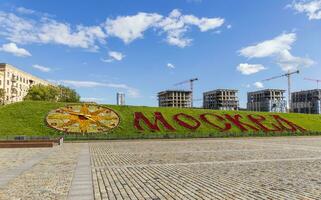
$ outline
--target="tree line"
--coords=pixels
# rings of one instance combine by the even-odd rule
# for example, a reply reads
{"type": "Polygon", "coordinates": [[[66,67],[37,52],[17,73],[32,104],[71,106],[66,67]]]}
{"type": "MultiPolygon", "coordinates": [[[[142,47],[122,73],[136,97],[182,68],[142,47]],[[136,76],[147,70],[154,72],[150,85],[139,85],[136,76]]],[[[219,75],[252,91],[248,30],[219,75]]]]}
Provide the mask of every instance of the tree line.
{"type": "MultiPolygon", "coordinates": [[[[40,101],[61,102],[79,102],[80,100],[80,96],[75,90],[65,86],[60,85],[56,86],[50,85],[45,85],[37,84],[39,85],[35,85],[30,88],[29,89],[27,94],[24,98],[24,100],[40,101]]],[[[0,105],[4,104],[6,94],[4,89],[0,89],[0,105]]]]}

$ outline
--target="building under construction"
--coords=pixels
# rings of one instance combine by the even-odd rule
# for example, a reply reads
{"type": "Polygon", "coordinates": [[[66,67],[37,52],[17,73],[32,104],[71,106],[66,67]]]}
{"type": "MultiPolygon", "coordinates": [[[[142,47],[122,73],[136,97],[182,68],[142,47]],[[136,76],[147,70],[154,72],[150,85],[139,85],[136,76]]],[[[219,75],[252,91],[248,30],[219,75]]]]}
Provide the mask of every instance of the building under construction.
{"type": "Polygon", "coordinates": [[[239,101],[237,96],[238,90],[224,89],[218,89],[216,90],[210,91],[203,93],[203,108],[207,109],[224,110],[238,110],[239,105],[239,101]]]}
{"type": "Polygon", "coordinates": [[[167,90],[165,91],[159,92],[158,95],[159,107],[171,107],[188,108],[192,107],[192,91],[180,90],[167,90]]]}
{"type": "Polygon", "coordinates": [[[297,92],[292,93],[291,96],[292,96],[291,101],[292,99],[291,108],[292,112],[298,113],[317,114],[321,114],[321,89],[316,89],[312,90],[309,90],[297,92]]]}
{"type": "Polygon", "coordinates": [[[262,90],[253,92],[249,92],[248,95],[247,109],[251,111],[270,112],[280,112],[285,113],[287,109],[286,110],[287,103],[284,96],[285,90],[275,89],[264,89],[266,90],[262,90]]]}

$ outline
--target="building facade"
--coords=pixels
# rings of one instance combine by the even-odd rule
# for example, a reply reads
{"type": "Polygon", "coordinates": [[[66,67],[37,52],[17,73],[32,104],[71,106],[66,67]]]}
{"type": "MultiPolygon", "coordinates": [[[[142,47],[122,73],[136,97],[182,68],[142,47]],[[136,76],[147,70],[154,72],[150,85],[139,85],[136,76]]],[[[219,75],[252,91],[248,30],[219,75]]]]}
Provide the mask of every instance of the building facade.
{"type": "Polygon", "coordinates": [[[203,93],[203,108],[207,109],[224,110],[238,110],[239,105],[239,101],[237,96],[238,90],[224,89],[218,89],[216,90],[210,91],[203,93]]]}
{"type": "Polygon", "coordinates": [[[266,90],[262,90],[248,93],[247,109],[251,111],[268,112],[278,112],[285,113],[286,111],[287,103],[284,96],[285,90],[275,89],[264,89],[266,90]]]}
{"type": "Polygon", "coordinates": [[[125,94],[123,93],[118,92],[117,95],[117,99],[116,97],[117,103],[117,105],[125,105],[125,94]]]}
{"type": "Polygon", "coordinates": [[[291,111],[297,113],[316,114],[321,114],[321,89],[316,89],[314,90],[310,90],[295,92],[291,94],[291,111]]]}
{"type": "Polygon", "coordinates": [[[167,90],[165,91],[159,92],[158,95],[159,107],[173,107],[186,108],[190,108],[192,105],[192,93],[191,91],[179,90],[167,90]]]}
{"type": "Polygon", "coordinates": [[[23,99],[27,94],[30,87],[38,84],[49,85],[50,83],[25,72],[16,68],[11,65],[3,63],[0,63],[0,88],[4,90],[5,91],[4,104],[8,104],[23,101],[23,99]]]}

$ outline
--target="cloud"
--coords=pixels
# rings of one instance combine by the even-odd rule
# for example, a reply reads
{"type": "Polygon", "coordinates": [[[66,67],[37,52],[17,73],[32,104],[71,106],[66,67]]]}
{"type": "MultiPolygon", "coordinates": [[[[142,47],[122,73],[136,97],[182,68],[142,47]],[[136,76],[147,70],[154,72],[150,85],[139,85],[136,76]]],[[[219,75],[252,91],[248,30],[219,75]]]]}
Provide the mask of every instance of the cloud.
{"type": "Polygon", "coordinates": [[[57,84],[67,85],[70,86],[80,88],[90,88],[101,87],[105,87],[109,88],[125,90],[128,94],[129,96],[133,98],[137,98],[140,97],[140,93],[138,89],[131,87],[125,84],[106,83],[91,81],[85,81],[67,80],[60,80],[56,81],[51,81],[57,84]]]}
{"type": "Polygon", "coordinates": [[[293,44],[296,40],[296,33],[284,33],[270,40],[267,40],[254,45],[243,48],[239,51],[240,55],[241,55],[250,59],[253,58],[258,58],[273,57],[276,61],[283,71],[294,70],[300,67],[308,67],[315,63],[314,61],[308,58],[294,57],[290,52],[293,44]]]}
{"type": "Polygon", "coordinates": [[[108,52],[108,54],[109,58],[107,59],[100,59],[104,62],[107,62],[120,61],[125,57],[121,52],[112,51],[108,52]]]}
{"type": "Polygon", "coordinates": [[[88,26],[78,25],[74,27],[67,23],[63,23],[46,17],[42,17],[37,21],[30,18],[23,18],[16,15],[12,13],[0,12],[0,36],[4,37],[8,40],[15,43],[22,44],[38,43],[43,44],[56,44],[65,45],[69,47],[75,47],[94,50],[98,49],[97,42],[101,43],[105,43],[106,35],[100,26],[88,26]]]}
{"type": "Polygon", "coordinates": [[[18,7],[17,9],[16,7],[16,11],[22,14],[28,14],[28,15],[36,13],[36,11],[22,7],[18,7]]]}
{"type": "Polygon", "coordinates": [[[276,37],[271,40],[267,40],[262,42],[255,45],[246,47],[240,50],[240,54],[243,56],[250,58],[261,58],[280,54],[281,52],[290,50],[291,49],[291,45],[296,41],[296,34],[294,33],[291,33],[287,34],[280,34],[282,35],[276,37]]]}
{"type": "Polygon", "coordinates": [[[262,82],[256,82],[253,84],[256,88],[260,89],[265,87],[264,86],[262,82]]]}
{"type": "Polygon", "coordinates": [[[232,28],[232,24],[231,26],[230,24],[226,26],[227,29],[231,29],[232,28]]]}
{"type": "Polygon", "coordinates": [[[182,48],[187,46],[191,44],[192,39],[185,37],[185,33],[189,30],[191,26],[197,26],[201,32],[204,32],[218,28],[224,24],[224,18],[199,18],[193,15],[184,15],[177,9],[175,9],[166,17],[156,13],[145,13],[141,12],[135,15],[129,16],[120,16],[115,19],[107,18],[105,25],[105,29],[108,35],[120,38],[127,44],[139,38],[143,38],[143,33],[151,28],[162,33],[166,33],[166,42],[171,45],[177,46],[182,48]]]}
{"type": "Polygon", "coordinates": [[[168,44],[176,46],[183,48],[190,45],[192,41],[192,39],[185,37],[185,33],[189,30],[192,25],[196,26],[201,30],[199,31],[204,32],[215,29],[223,25],[224,23],[224,19],[220,18],[199,18],[193,15],[183,15],[178,9],[174,9],[169,15],[169,16],[160,21],[159,23],[155,25],[157,27],[167,34],[167,36],[166,40],[168,44]]]}
{"type": "Polygon", "coordinates": [[[308,67],[316,63],[312,60],[308,58],[306,58],[296,57],[292,55],[291,54],[289,51],[283,51],[279,56],[277,63],[281,66],[284,71],[290,71],[296,69],[297,69],[302,66],[304,67],[308,67]]]}
{"type": "Polygon", "coordinates": [[[295,10],[300,13],[304,13],[308,16],[309,20],[317,20],[321,19],[321,0],[314,0],[310,1],[298,1],[300,2],[295,1],[290,5],[287,6],[290,7],[294,9],[295,10]]]}
{"type": "Polygon", "coordinates": [[[31,56],[31,53],[25,49],[21,48],[20,48],[14,43],[7,43],[9,44],[4,44],[0,47],[0,51],[1,51],[13,54],[14,55],[20,57],[26,57],[31,56]]]}
{"type": "Polygon", "coordinates": [[[162,17],[162,16],[156,13],[145,13],[141,12],[137,14],[132,16],[120,16],[113,20],[108,18],[105,24],[105,28],[109,36],[113,36],[117,37],[121,39],[127,44],[131,42],[136,39],[144,37],[143,36],[143,32],[145,31],[156,23],[163,18],[162,17]]]}
{"type": "Polygon", "coordinates": [[[168,68],[172,69],[176,68],[174,67],[176,66],[170,63],[168,63],[167,66],[168,68]]]}
{"type": "Polygon", "coordinates": [[[36,64],[32,66],[34,68],[43,72],[50,72],[51,70],[51,68],[39,65],[36,64]]]}
{"type": "Polygon", "coordinates": [[[186,33],[190,30],[192,26],[196,26],[201,32],[205,32],[219,28],[224,24],[224,18],[208,18],[204,17],[200,18],[193,15],[183,15],[179,9],[173,9],[167,17],[157,13],[150,13],[140,12],[134,15],[124,16],[119,16],[115,18],[107,18],[105,22],[99,25],[87,26],[80,24],[74,25],[64,22],[59,22],[49,15],[18,6],[15,13],[0,11],[0,37],[4,38],[9,41],[18,44],[30,44],[34,43],[43,44],[57,44],[75,48],[81,48],[96,51],[101,44],[105,44],[107,37],[115,37],[119,38],[128,44],[137,39],[144,37],[144,32],[150,29],[156,31],[159,35],[166,34],[166,42],[171,45],[177,46],[182,48],[190,45],[193,39],[186,37],[186,33]]]}
{"type": "Polygon", "coordinates": [[[254,74],[266,69],[263,65],[259,64],[254,64],[242,63],[237,66],[237,70],[241,72],[241,73],[245,75],[249,75],[254,74]]]}

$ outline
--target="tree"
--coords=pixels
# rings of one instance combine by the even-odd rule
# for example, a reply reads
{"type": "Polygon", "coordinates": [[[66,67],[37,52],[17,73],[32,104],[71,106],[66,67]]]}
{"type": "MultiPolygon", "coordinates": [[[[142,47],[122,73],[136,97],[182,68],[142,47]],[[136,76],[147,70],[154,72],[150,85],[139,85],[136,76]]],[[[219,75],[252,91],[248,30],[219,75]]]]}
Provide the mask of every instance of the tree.
{"type": "Polygon", "coordinates": [[[59,85],[58,87],[60,91],[59,101],[62,102],[78,102],[80,101],[80,97],[78,93],[73,89],[69,88],[65,86],[59,85]]]}
{"type": "Polygon", "coordinates": [[[5,90],[4,89],[0,89],[0,105],[3,105],[5,100],[5,90]]]}
{"type": "Polygon", "coordinates": [[[59,102],[79,102],[80,98],[80,97],[76,91],[67,87],[63,86],[42,85],[38,84],[40,85],[35,85],[30,88],[24,100],[44,101],[59,102]]]}
{"type": "Polygon", "coordinates": [[[49,85],[47,86],[39,84],[37,85],[35,85],[30,88],[29,87],[28,93],[24,99],[26,100],[45,101],[54,101],[54,102],[58,100],[59,93],[59,89],[57,87],[49,85]]]}

